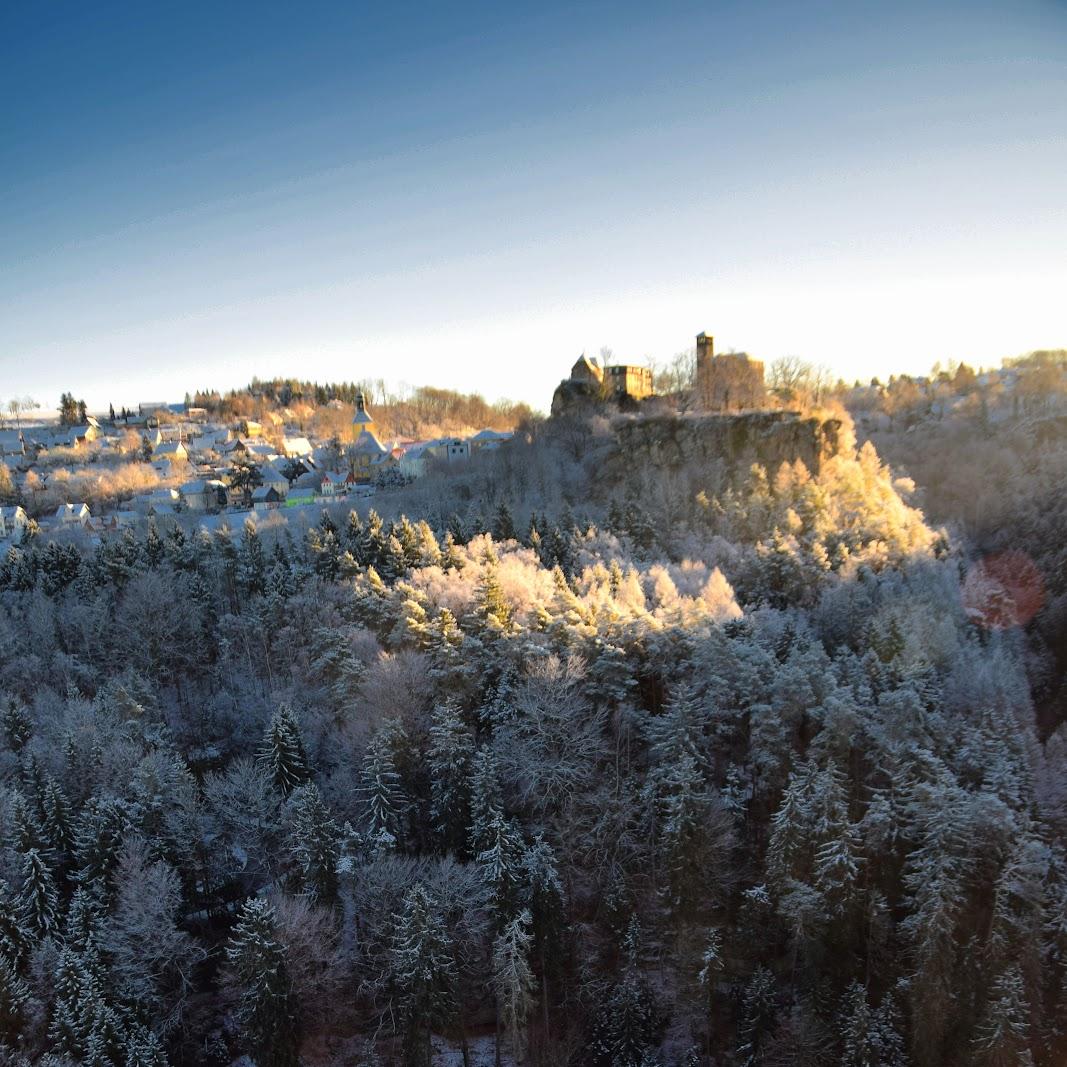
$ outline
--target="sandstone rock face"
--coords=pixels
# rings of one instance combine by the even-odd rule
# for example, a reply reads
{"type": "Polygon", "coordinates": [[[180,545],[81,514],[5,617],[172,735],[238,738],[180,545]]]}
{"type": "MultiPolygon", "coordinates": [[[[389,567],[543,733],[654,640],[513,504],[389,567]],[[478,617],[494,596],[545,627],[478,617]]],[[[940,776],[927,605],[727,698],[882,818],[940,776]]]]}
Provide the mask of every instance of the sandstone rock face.
{"type": "Polygon", "coordinates": [[[614,424],[617,447],[607,466],[620,476],[628,465],[646,463],[658,469],[671,470],[707,466],[709,475],[714,471],[725,477],[732,473],[747,471],[753,463],[762,464],[772,476],[783,462],[793,463],[799,458],[813,474],[840,449],[841,421],[832,419],[803,418],[796,412],[762,411],[741,414],[655,415],[619,420],[614,424]]]}

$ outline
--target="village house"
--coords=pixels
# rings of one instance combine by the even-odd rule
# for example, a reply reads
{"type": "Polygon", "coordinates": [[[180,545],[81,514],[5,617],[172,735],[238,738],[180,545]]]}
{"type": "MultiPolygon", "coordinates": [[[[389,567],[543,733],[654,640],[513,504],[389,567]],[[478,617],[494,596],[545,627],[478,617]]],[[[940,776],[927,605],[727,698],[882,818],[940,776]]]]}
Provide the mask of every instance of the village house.
{"type": "Polygon", "coordinates": [[[252,505],[253,509],[261,509],[280,504],[284,498],[273,485],[262,485],[253,490],[251,497],[252,505]]]}
{"type": "Polygon", "coordinates": [[[88,444],[96,440],[99,435],[98,427],[92,423],[88,423],[84,425],[74,426],[69,428],[66,438],[66,442],[70,447],[75,448],[83,447],[88,444]]]}
{"type": "Polygon", "coordinates": [[[30,521],[24,509],[19,504],[10,506],[0,506],[0,539],[8,539],[13,544],[20,544],[25,536],[30,521]]]}
{"type": "Polygon", "coordinates": [[[301,436],[295,437],[283,437],[281,444],[281,450],[287,457],[294,458],[301,458],[309,456],[313,453],[313,447],[307,437],[301,436]]]}
{"type": "Polygon", "coordinates": [[[434,457],[448,464],[468,461],[471,453],[470,443],[464,438],[442,438],[429,443],[428,449],[434,457]]]}
{"type": "Polygon", "coordinates": [[[427,461],[433,454],[428,452],[431,442],[411,442],[404,448],[398,462],[398,467],[404,476],[410,478],[420,478],[425,474],[427,461]]]}
{"type": "Polygon", "coordinates": [[[470,447],[472,452],[491,451],[497,449],[504,443],[512,439],[514,435],[510,432],[500,432],[487,429],[483,429],[469,439],[470,447]]]}
{"type": "Polygon", "coordinates": [[[335,473],[327,471],[322,476],[319,486],[320,493],[324,496],[331,496],[346,493],[352,485],[356,484],[357,479],[352,472],[335,473]]]}
{"type": "Polygon", "coordinates": [[[226,487],[224,483],[215,479],[200,479],[185,483],[179,487],[179,492],[185,506],[188,510],[197,512],[209,510],[220,506],[225,503],[225,495],[226,487]]]}
{"type": "Polygon", "coordinates": [[[57,524],[63,527],[76,526],[84,527],[91,517],[90,510],[86,504],[64,503],[57,508],[54,517],[57,524]]]}
{"type": "Polygon", "coordinates": [[[6,430],[0,432],[0,458],[9,456],[20,457],[26,454],[25,438],[20,430],[6,430]]]}
{"type": "Polygon", "coordinates": [[[188,458],[188,451],[184,443],[180,440],[174,441],[164,441],[156,447],[153,454],[155,459],[165,460],[171,463],[180,462],[185,462],[188,458]]]}

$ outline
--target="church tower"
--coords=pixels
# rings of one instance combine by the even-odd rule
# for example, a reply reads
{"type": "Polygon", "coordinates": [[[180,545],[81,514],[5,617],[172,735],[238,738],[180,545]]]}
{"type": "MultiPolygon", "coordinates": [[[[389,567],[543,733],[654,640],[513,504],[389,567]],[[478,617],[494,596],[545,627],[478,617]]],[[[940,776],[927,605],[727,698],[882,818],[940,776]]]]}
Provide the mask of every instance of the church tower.
{"type": "Polygon", "coordinates": [[[356,409],[354,417],[352,421],[357,435],[363,431],[374,433],[374,420],[367,408],[363,391],[359,391],[356,397],[356,409]]]}

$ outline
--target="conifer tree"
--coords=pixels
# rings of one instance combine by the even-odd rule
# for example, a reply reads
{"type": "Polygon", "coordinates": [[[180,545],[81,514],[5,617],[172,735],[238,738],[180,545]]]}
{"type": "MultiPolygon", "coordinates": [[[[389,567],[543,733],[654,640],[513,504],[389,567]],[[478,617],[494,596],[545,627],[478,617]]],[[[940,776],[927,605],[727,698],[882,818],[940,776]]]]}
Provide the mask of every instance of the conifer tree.
{"type": "Polygon", "coordinates": [[[272,716],[258,754],[258,760],[267,772],[275,786],[286,796],[300,785],[310,780],[311,771],[298,720],[292,708],[283,703],[272,716]]]}
{"type": "Polygon", "coordinates": [[[266,588],[267,560],[256,524],[249,519],[245,519],[242,539],[238,553],[237,570],[238,580],[247,596],[264,594],[266,588]]]}
{"type": "Polygon", "coordinates": [[[390,974],[397,998],[405,1035],[405,1049],[409,1063],[427,1067],[431,1061],[431,1034],[433,1027],[448,1023],[456,1012],[455,987],[457,977],[455,950],[439,911],[438,903],[421,883],[416,883],[406,894],[400,911],[395,915],[390,956],[390,974]]]}
{"type": "Polygon", "coordinates": [[[444,850],[459,853],[464,852],[470,818],[470,779],[475,747],[473,736],[456,708],[447,703],[435,708],[430,733],[429,761],[431,802],[430,812],[434,830],[444,850]]]}
{"type": "Polygon", "coordinates": [[[354,554],[357,561],[362,567],[372,567],[379,570],[382,566],[385,553],[385,535],[382,519],[372,507],[368,513],[363,529],[361,545],[358,553],[354,554]]]}
{"type": "Polygon", "coordinates": [[[418,556],[415,565],[422,567],[437,566],[442,566],[442,552],[432,529],[426,519],[421,519],[416,525],[418,556]]]}
{"type": "Polygon", "coordinates": [[[30,1000],[30,990],[26,983],[19,975],[14,964],[4,956],[0,956],[0,1047],[15,1047],[22,1033],[26,1010],[30,1000]]]}
{"type": "Polygon", "coordinates": [[[73,848],[73,830],[72,817],[69,803],[58,782],[50,778],[44,790],[42,798],[42,825],[49,847],[61,858],[73,848]]]}
{"type": "Polygon", "coordinates": [[[441,567],[447,571],[457,571],[463,569],[464,561],[457,547],[457,540],[451,528],[445,533],[444,544],[441,555],[441,567]]]}
{"type": "Polygon", "coordinates": [[[756,1064],[762,1062],[763,1053],[773,1033],[777,1011],[775,982],[771,971],[759,965],[746,984],[742,996],[741,1017],[738,1029],[738,1057],[742,1064],[756,1064]]]}
{"type": "Polygon", "coordinates": [[[622,945],[623,964],[619,977],[594,1021],[594,1031],[590,1045],[591,1059],[603,1067],[642,1067],[649,1062],[652,1050],[659,1040],[665,1021],[658,1002],[645,976],[641,956],[641,933],[637,917],[633,916],[627,928],[622,945]]]}
{"type": "Polygon", "coordinates": [[[299,889],[313,900],[326,905],[334,904],[337,893],[337,864],[339,856],[340,832],[315,785],[310,782],[296,789],[289,801],[289,848],[297,867],[299,889]]]}
{"type": "Polygon", "coordinates": [[[13,752],[20,753],[32,735],[32,722],[25,706],[11,698],[7,703],[0,722],[6,739],[13,752]]]}
{"type": "Polygon", "coordinates": [[[125,802],[113,797],[91,797],[79,815],[74,830],[74,859],[77,881],[85,886],[95,881],[100,892],[106,891],[122,845],[123,840],[131,825],[130,815],[125,802]]]}
{"type": "Polygon", "coordinates": [[[165,546],[154,521],[150,521],[145,535],[144,552],[145,562],[150,569],[157,569],[164,559],[165,553],[165,546]]]}
{"type": "Polygon", "coordinates": [[[996,1067],[1031,1063],[1029,1008],[1022,976],[1017,968],[1009,967],[995,978],[989,991],[988,1003],[974,1040],[975,1050],[981,1063],[996,1067]]]}
{"type": "Polygon", "coordinates": [[[481,624],[489,633],[504,634],[511,632],[513,623],[512,609],[504,595],[497,575],[498,558],[490,545],[483,556],[482,579],[479,585],[476,601],[477,615],[481,624]]]}
{"type": "Polygon", "coordinates": [[[371,740],[363,759],[360,777],[360,790],[364,808],[365,835],[375,849],[388,851],[400,845],[403,834],[403,823],[407,805],[388,734],[380,729],[371,740]]]}
{"type": "Polygon", "coordinates": [[[265,899],[251,898],[243,905],[226,951],[231,977],[238,996],[236,1014],[240,1025],[245,1046],[260,1067],[294,1067],[298,1064],[299,1032],[284,949],[278,938],[274,909],[265,899]]]}
{"type": "Polygon", "coordinates": [[[661,719],[653,722],[651,729],[651,760],[647,788],[655,815],[658,849],[667,878],[667,893],[672,908],[686,910],[705,894],[714,830],[723,817],[717,811],[705,777],[697,710],[688,690],[679,690],[661,719]]]}
{"type": "Polygon", "coordinates": [[[494,752],[488,745],[483,745],[476,752],[473,759],[471,781],[471,811],[468,838],[470,854],[476,855],[488,847],[492,839],[492,828],[498,816],[503,814],[502,794],[494,752]]]}
{"type": "Polygon", "coordinates": [[[85,953],[98,941],[105,917],[105,909],[93,882],[88,885],[79,885],[75,890],[68,905],[64,928],[64,938],[65,944],[79,953],[85,953]]]}
{"type": "Polygon", "coordinates": [[[522,863],[523,857],[523,844],[521,836],[513,825],[500,811],[496,811],[486,830],[487,845],[476,857],[483,879],[490,892],[490,907],[495,927],[500,931],[515,914],[521,897],[523,879],[522,863]]]}
{"type": "Polygon", "coordinates": [[[23,961],[28,948],[26,933],[20,919],[18,904],[8,884],[0,879],[0,958],[5,959],[17,970],[23,961]]]}
{"type": "Polygon", "coordinates": [[[842,1067],[903,1067],[907,1062],[902,1039],[898,1031],[891,994],[886,995],[881,1006],[876,1011],[870,1006],[866,989],[858,982],[853,981],[845,992],[841,1017],[843,1044],[842,1067]]]}
{"type": "Polygon", "coordinates": [[[53,876],[40,851],[32,847],[22,858],[22,887],[17,904],[20,919],[30,936],[37,938],[48,936],[58,930],[59,909],[57,892],[53,876]]]}
{"type": "Polygon", "coordinates": [[[125,1059],[122,1067],[168,1067],[168,1061],[165,1050],[158,1037],[148,1027],[135,1025],[126,1035],[125,1059]]]}
{"type": "Polygon", "coordinates": [[[564,894],[555,852],[539,833],[525,851],[522,858],[522,872],[524,884],[524,896],[531,919],[531,930],[534,941],[534,948],[541,976],[541,1005],[544,1030],[547,1038],[549,1027],[549,971],[552,966],[557,974],[561,970],[564,926],[564,894]]]}
{"type": "Polygon", "coordinates": [[[421,551],[419,534],[416,528],[406,516],[402,515],[398,522],[394,524],[393,533],[399,547],[399,556],[404,573],[419,566],[421,562],[421,551]]]}
{"type": "Polygon", "coordinates": [[[505,502],[501,501],[494,516],[491,531],[494,542],[500,543],[517,539],[517,535],[512,515],[505,502]]]}

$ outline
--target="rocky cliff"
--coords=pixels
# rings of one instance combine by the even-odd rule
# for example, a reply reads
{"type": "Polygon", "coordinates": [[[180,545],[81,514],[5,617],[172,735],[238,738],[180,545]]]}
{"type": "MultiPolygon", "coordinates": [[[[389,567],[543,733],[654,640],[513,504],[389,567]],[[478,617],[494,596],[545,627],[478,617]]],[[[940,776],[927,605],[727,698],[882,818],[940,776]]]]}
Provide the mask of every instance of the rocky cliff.
{"type": "Polygon", "coordinates": [[[801,459],[812,473],[841,449],[842,425],[839,420],[802,417],[796,412],[761,411],[741,414],[689,415],[657,414],[617,420],[614,424],[616,447],[606,466],[605,474],[622,476],[631,466],[647,464],[659,470],[705,469],[709,475],[715,470],[724,478],[758,463],[772,473],[783,463],[801,459]]]}

